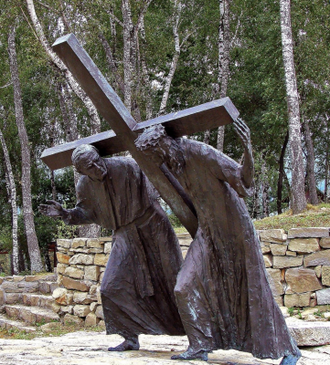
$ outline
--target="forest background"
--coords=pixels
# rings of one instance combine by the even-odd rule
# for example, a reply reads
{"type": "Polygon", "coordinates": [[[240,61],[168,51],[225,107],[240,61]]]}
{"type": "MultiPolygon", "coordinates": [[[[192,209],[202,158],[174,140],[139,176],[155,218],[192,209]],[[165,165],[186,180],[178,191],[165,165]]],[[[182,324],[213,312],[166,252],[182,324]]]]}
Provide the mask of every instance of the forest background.
{"type": "MultiPolygon", "coordinates": [[[[263,0],[259,1],[225,0],[1,0],[0,8],[0,251],[12,253],[13,269],[15,273],[25,270],[42,271],[47,263],[47,244],[59,237],[85,236],[102,234],[98,227],[66,227],[61,221],[42,216],[38,211],[38,205],[50,199],[57,200],[67,208],[73,208],[75,201],[74,185],[79,176],[70,167],[52,173],[40,159],[43,149],[107,130],[109,125],[98,115],[94,106],[63,64],[52,51],[51,44],[59,37],[68,33],[74,33],[138,122],[223,97],[229,96],[250,128],[255,160],[255,177],[254,194],[247,202],[252,219],[256,219],[281,212],[291,207],[296,214],[306,208],[306,200],[314,204],[328,199],[329,164],[330,50],[330,1],[321,0],[263,0]]],[[[209,143],[239,162],[243,152],[232,126],[188,137],[209,143]]]]}

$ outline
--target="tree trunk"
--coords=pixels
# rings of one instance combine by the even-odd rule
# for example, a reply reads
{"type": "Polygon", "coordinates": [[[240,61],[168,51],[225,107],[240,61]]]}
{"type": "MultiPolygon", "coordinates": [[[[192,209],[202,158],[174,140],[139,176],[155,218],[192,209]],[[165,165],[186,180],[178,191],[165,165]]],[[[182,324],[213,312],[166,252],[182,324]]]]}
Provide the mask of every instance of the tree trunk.
{"type": "Polygon", "coordinates": [[[313,205],[317,205],[318,203],[317,190],[316,186],[315,171],[315,159],[313,141],[312,139],[308,121],[305,119],[303,122],[303,127],[306,144],[307,154],[307,179],[309,194],[309,202],[313,205]]]}
{"type": "Polygon", "coordinates": [[[173,22],[173,34],[174,38],[175,50],[172,60],[169,73],[168,74],[165,81],[165,84],[162,98],[158,114],[160,115],[164,114],[167,104],[169,96],[169,93],[172,82],[177,66],[181,50],[180,40],[179,33],[179,27],[182,5],[180,0],[174,0],[174,4],[175,10],[173,22]]]}
{"type": "Polygon", "coordinates": [[[29,143],[27,132],[25,127],[21,93],[15,44],[15,27],[13,26],[10,31],[8,39],[8,48],[10,65],[10,69],[14,90],[14,94],[15,114],[21,148],[22,166],[22,187],[23,211],[28,248],[32,272],[41,272],[43,268],[34,222],[34,216],[32,208],[31,185],[31,167],[29,143]]]}
{"type": "Polygon", "coordinates": [[[16,187],[10,159],[8,149],[2,132],[0,128],[0,141],[3,150],[6,169],[8,177],[9,199],[11,204],[12,212],[12,260],[13,274],[16,275],[19,273],[19,262],[18,257],[19,253],[18,238],[18,225],[17,202],[17,198],[16,187]]]}
{"type": "Polygon", "coordinates": [[[284,159],[287,146],[289,138],[289,134],[287,131],[281,151],[280,159],[279,160],[279,172],[277,194],[277,213],[280,214],[282,213],[282,197],[283,183],[283,179],[285,174],[284,165],[284,159]]]}
{"type": "MultiPolygon", "coordinates": [[[[229,72],[230,50],[230,14],[229,9],[231,0],[219,0],[220,21],[219,24],[218,49],[218,84],[221,85],[220,90],[220,98],[223,98],[227,96],[227,92],[229,79],[229,72]]],[[[225,126],[218,127],[217,136],[217,149],[223,152],[225,130],[225,126]]]]}
{"type": "Polygon", "coordinates": [[[326,204],[328,199],[327,198],[328,186],[328,182],[329,164],[329,150],[327,145],[326,155],[325,172],[325,178],[324,195],[324,201],[326,204]]]}
{"type": "Polygon", "coordinates": [[[291,195],[292,199],[291,206],[294,215],[306,209],[307,204],[305,194],[305,186],[304,165],[302,149],[301,143],[300,118],[299,101],[296,76],[295,71],[293,51],[293,42],[291,25],[290,0],[280,0],[281,35],[282,39],[282,50],[285,74],[287,101],[288,108],[289,130],[289,136],[291,156],[292,174],[292,184],[291,195]]]}
{"type": "Polygon", "coordinates": [[[99,133],[101,124],[97,111],[94,105],[90,99],[75,80],[71,73],[60,59],[51,48],[46,38],[36,13],[33,0],[26,0],[27,4],[28,11],[34,27],[36,33],[41,44],[54,65],[58,68],[65,77],[69,84],[72,89],[75,93],[81,100],[84,104],[86,108],[91,119],[91,130],[92,134],[99,133]]]}
{"type": "Polygon", "coordinates": [[[268,188],[269,190],[268,176],[266,167],[266,163],[267,162],[263,161],[261,172],[262,180],[262,218],[268,217],[269,215],[269,205],[268,188]]]}

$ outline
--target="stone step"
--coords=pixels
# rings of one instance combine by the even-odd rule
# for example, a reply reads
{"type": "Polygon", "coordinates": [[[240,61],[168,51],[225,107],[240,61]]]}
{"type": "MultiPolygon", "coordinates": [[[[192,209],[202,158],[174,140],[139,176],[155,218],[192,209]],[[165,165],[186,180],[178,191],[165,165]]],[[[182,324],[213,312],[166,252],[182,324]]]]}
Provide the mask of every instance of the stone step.
{"type": "Polygon", "coordinates": [[[55,301],[51,295],[35,294],[30,293],[26,293],[22,295],[22,299],[21,303],[27,306],[43,308],[44,309],[48,309],[52,310],[55,301]]]}
{"type": "Polygon", "coordinates": [[[59,287],[59,285],[57,282],[51,281],[40,281],[39,284],[39,292],[45,294],[51,294],[55,289],[59,287]]]}
{"type": "Polygon", "coordinates": [[[36,331],[36,327],[30,326],[28,326],[23,322],[15,320],[12,320],[1,314],[0,315],[0,327],[3,328],[8,329],[6,330],[13,328],[21,331],[30,332],[34,332],[36,331]]]}
{"type": "Polygon", "coordinates": [[[4,307],[7,316],[11,318],[16,318],[14,319],[21,320],[32,325],[48,323],[54,321],[60,321],[59,315],[48,309],[45,309],[37,307],[31,307],[23,305],[5,305],[4,307]]]}

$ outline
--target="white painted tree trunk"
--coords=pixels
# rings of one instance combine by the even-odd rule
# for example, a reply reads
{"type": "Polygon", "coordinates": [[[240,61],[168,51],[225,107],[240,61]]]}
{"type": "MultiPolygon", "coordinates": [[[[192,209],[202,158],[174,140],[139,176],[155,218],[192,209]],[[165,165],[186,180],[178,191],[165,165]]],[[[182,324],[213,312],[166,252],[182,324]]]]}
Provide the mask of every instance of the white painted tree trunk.
{"type": "Polygon", "coordinates": [[[22,189],[23,211],[26,235],[27,239],[28,249],[31,265],[31,272],[39,272],[43,271],[43,266],[40,253],[37,236],[35,231],[34,216],[32,208],[31,185],[31,164],[29,142],[27,132],[25,127],[24,120],[22,101],[17,61],[15,42],[16,31],[14,25],[10,31],[8,39],[8,48],[10,69],[14,90],[14,94],[15,114],[21,148],[22,168],[22,189]]]}
{"type": "Polygon", "coordinates": [[[51,48],[45,35],[41,24],[37,16],[35,9],[33,0],[26,0],[28,10],[34,29],[41,44],[48,56],[56,67],[61,71],[67,80],[70,86],[77,96],[81,99],[85,106],[91,119],[91,134],[99,133],[101,124],[100,119],[98,115],[97,110],[91,100],[82,89],[78,83],[76,82],[71,73],[60,59],[56,54],[51,48]]]}
{"type": "Polygon", "coordinates": [[[8,187],[9,195],[9,199],[11,204],[12,214],[12,252],[13,272],[16,276],[19,272],[19,261],[18,254],[19,256],[18,237],[18,225],[17,202],[17,198],[16,187],[9,154],[8,149],[2,132],[0,128],[0,143],[1,143],[4,155],[5,164],[7,172],[9,185],[8,187]]]}
{"type": "Polygon", "coordinates": [[[290,0],[280,0],[280,13],[281,25],[282,47],[286,86],[289,126],[289,137],[291,157],[292,172],[291,207],[294,214],[296,214],[306,209],[305,184],[304,167],[304,163],[301,142],[301,128],[300,119],[299,100],[294,62],[293,45],[291,22],[290,0]]]}

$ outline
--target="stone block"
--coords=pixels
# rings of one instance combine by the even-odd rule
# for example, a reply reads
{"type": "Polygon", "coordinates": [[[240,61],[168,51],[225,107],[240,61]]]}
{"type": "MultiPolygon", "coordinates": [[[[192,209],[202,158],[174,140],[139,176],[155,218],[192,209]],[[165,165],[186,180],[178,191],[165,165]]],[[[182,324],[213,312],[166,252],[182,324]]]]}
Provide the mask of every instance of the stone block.
{"type": "Polygon", "coordinates": [[[330,266],[323,266],[322,269],[322,284],[326,286],[330,286],[330,266]]]}
{"type": "Polygon", "coordinates": [[[307,238],[312,237],[314,238],[329,237],[329,228],[327,227],[307,227],[303,228],[291,228],[288,232],[288,238],[296,238],[300,237],[307,238]]]}
{"type": "Polygon", "coordinates": [[[94,314],[96,313],[90,313],[86,316],[85,323],[85,327],[90,327],[95,326],[99,323],[100,319],[94,314]]]}
{"type": "Polygon", "coordinates": [[[17,286],[19,287],[17,288],[22,288],[23,290],[23,292],[28,293],[38,292],[39,290],[39,283],[37,282],[27,282],[21,281],[23,282],[19,282],[17,286]]]}
{"type": "Polygon", "coordinates": [[[74,238],[72,242],[71,248],[74,249],[80,247],[85,247],[86,245],[86,243],[87,239],[81,238],[74,238]]]}
{"type": "Polygon", "coordinates": [[[104,246],[103,250],[104,248],[104,253],[107,254],[109,254],[111,252],[112,246],[112,242],[105,242],[104,246]]]}
{"type": "Polygon", "coordinates": [[[325,249],[330,248],[330,237],[324,237],[322,238],[321,238],[320,242],[320,246],[325,249]]]}
{"type": "Polygon", "coordinates": [[[310,253],[321,250],[320,249],[319,243],[319,239],[315,238],[298,238],[290,240],[288,248],[292,251],[295,251],[299,253],[310,253]]]}
{"type": "Polygon", "coordinates": [[[64,324],[71,325],[75,325],[82,326],[84,324],[84,320],[81,318],[67,313],[64,317],[63,320],[64,324]]]}
{"type": "MultiPolygon", "coordinates": [[[[317,346],[321,346],[330,344],[330,322],[309,322],[298,320],[293,320],[289,319],[287,322],[289,330],[292,336],[296,342],[299,347],[311,346],[312,347],[317,346]]],[[[320,365],[323,364],[322,360],[318,362],[320,365]]],[[[315,365],[317,362],[315,359],[315,365]]],[[[307,364],[309,360],[305,363],[307,364]]]]}
{"type": "Polygon", "coordinates": [[[287,246],[282,244],[276,244],[272,243],[271,245],[270,243],[270,248],[272,255],[277,256],[283,256],[285,255],[287,250],[287,246]]]}
{"type": "Polygon", "coordinates": [[[64,274],[65,275],[75,279],[82,279],[84,276],[84,271],[80,269],[70,266],[66,268],[64,274]]]}
{"type": "Polygon", "coordinates": [[[106,242],[112,242],[113,239],[112,236],[108,236],[106,237],[101,237],[99,238],[100,242],[104,244],[106,242]]]}
{"type": "Polygon", "coordinates": [[[73,314],[73,307],[74,309],[73,305],[70,305],[66,306],[61,306],[60,309],[62,315],[67,313],[69,314],[73,314]]]}
{"type": "Polygon", "coordinates": [[[110,255],[100,254],[96,254],[94,260],[94,265],[105,266],[106,266],[109,256],[110,255]]]}
{"type": "Polygon", "coordinates": [[[295,252],[287,250],[286,252],[286,256],[290,256],[293,257],[297,256],[297,252],[295,252]]]}
{"type": "Polygon", "coordinates": [[[57,266],[57,273],[60,274],[64,274],[65,270],[68,266],[68,265],[60,263],[58,263],[57,266]]]}
{"type": "Polygon", "coordinates": [[[284,294],[284,287],[282,281],[282,277],[281,270],[279,269],[273,269],[267,268],[266,270],[268,278],[269,283],[274,297],[277,296],[284,294]]]}
{"type": "Polygon", "coordinates": [[[56,289],[55,289],[52,295],[52,296],[59,305],[69,305],[72,303],[73,299],[73,294],[66,289],[64,288],[58,288],[56,289]]]}
{"type": "Polygon", "coordinates": [[[85,283],[86,282],[76,280],[68,277],[63,277],[61,281],[61,283],[65,288],[70,289],[76,290],[84,292],[89,291],[89,287],[91,287],[85,283]]]}
{"type": "Polygon", "coordinates": [[[330,288],[325,288],[327,289],[321,289],[323,290],[316,291],[317,305],[329,305],[330,303],[330,288]]]}
{"type": "Polygon", "coordinates": [[[307,256],[305,256],[304,262],[304,266],[307,267],[312,267],[322,265],[330,266],[330,250],[323,250],[325,251],[321,251],[313,253],[307,256]]]}
{"type": "Polygon", "coordinates": [[[301,266],[303,261],[303,257],[301,256],[292,257],[290,256],[276,256],[274,257],[273,258],[273,268],[285,268],[296,267],[301,266]]]}
{"type": "Polygon", "coordinates": [[[73,312],[75,316],[82,317],[86,317],[90,312],[90,310],[89,305],[75,305],[73,309],[73,312]]]}
{"type": "Polygon", "coordinates": [[[91,296],[88,293],[84,292],[75,292],[73,296],[73,299],[74,303],[79,304],[88,305],[93,302],[93,300],[91,296]]]}
{"type": "Polygon", "coordinates": [[[35,275],[29,275],[25,276],[25,281],[27,282],[38,281],[40,279],[39,276],[35,275]]]}
{"type": "Polygon", "coordinates": [[[316,275],[314,270],[310,269],[302,268],[291,268],[286,271],[285,276],[285,280],[287,284],[286,294],[302,293],[315,291],[322,289],[322,287],[316,275]]]}
{"type": "Polygon", "coordinates": [[[282,229],[271,229],[269,230],[262,230],[258,231],[259,233],[260,240],[262,241],[274,243],[285,243],[287,239],[287,235],[286,235],[284,230],[282,229]]]}
{"type": "Polygon", "coordinates": [[[100,266],[96,266],[92,265],[94,266],[86,266],[85,269],[84,278],[85,280],[89,280],[98,281],[100,274],[100,266]]]}
{"type": "Polygon", "coordinates": [[[284,305],[284,301],[283,296],[274,296],[274,299],[278,306],[280,307],[284,305]]]}
{"type": "Polygon", "coordinates": [[[97,308],[98,304],[97,302],[92,302],[90,305],[90,310],[91,312],[95,312],[97,308]]]}
{"type": "Polygon", "coordinates": [[[75,254],[75,255],[71,257],[69,261],[70,265],[80,265],[78,264],[87,265],[92,265],[94,260],[93,259],[93,255],[81,254],[75,254]]]}
{"type": "Polygon", "coordinates": [[[6,296],[6,304],[16,304],[21,302],[22,300],[22,293],[7,293],[6,296]]]}
{"type": "Polygon", "coordinates": [[[69,264],[70,256],[61,252],[56,252],[57,259],[59,263],[65,264],[69,264]]]}
{"type": "Polygon", "coordinates": [[[305,293],[301,294],[288,294],[284,295],[284,305],[289,308],[294,307],[306,307],[310,306],[310,301],[311,293],[305,293]]]}
{"type": "Polygon", "coordinates": [[[5,300],[6,296],[5,291],[2,289],[0,289],[0,306],[1,306],[5,304],[5,300]]]}
{"type": "Polygon", "coordinates": [[[2,291],[3,289],[5,293],[12,293],[23,292],[23,290],[22,288],[18,288],[18,284],[16,282],[6,281],[2,283],[2,291]]]}
{"type": "Polygon", "coordinates": [[[103,320],[104,320],[104,318],[103,309],[101,305],[100,305],[96,308],[95,312],[95,316],[96,314],[97,318],[99,318],[103,320]]]}
{"type": "Polygon", "coordinates": [[[322,272],[322,266],[318,265],[320,266],[316,266],[314,269],[315,273],[318,278],[321,278],[322,272]]]}
{"type": "Polygon", "coordinates": [[[98,248],[103,249],[103,242],[102,244],[98,238],[89,238],[87,241],[87,247],[94,248],[98,248]]]}
{"type": "Polygon", "coordinates": [[[44,294],[52,292],[51,291],[50,283],[48,282],[40,282],[39,285],[39,291],[44,294]]]}
{"type": "Polygon", "coordinates": [[[71,247],[72,241],[71,239],[57,239],[57,247],[61,247],[67,249],[69,249],[71,247]]]}
{"type": "Polygon", "coordinates": [[[273,266],[273,259],[272,255],[266,254],[264,256],[263,254],[264,263],[266,268],[269,268],[273,266]]]}
{"type": "Polygon", "coordinates": [[[5,278],[0,277],[0,285],[3,283],[4,279],[5,278]]]}

